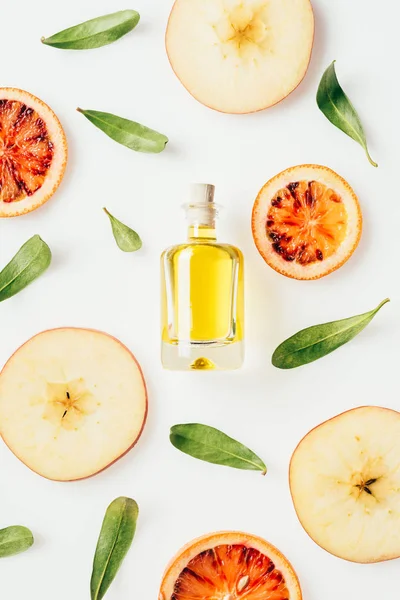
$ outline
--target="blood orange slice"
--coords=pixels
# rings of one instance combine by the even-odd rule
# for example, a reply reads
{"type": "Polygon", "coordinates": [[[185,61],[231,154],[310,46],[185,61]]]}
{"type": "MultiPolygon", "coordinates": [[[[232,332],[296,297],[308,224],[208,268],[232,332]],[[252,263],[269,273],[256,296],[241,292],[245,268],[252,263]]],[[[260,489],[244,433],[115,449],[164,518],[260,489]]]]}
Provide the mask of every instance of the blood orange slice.
{"type": "Polygon", "coordinates": [[[298,579],[292,567],[285,557],[273,546],[261,538],[248,534],[237,532],[221,532],[207,535],[191,542],[180,551],[166,570],[161,586],[159,600],[236,600],[242,598],[248,600],[301,600],[302,596],[298,579]]]}
{"type": "Polygon", "coordinates": [[[345,180],[329,168],[316,165],[302,165],[285,170],[267,182],[258,195],[253,208],[252,223],[253,237],[258,250],[266,262],[275,270],[289,277],[308,280],[322,277],[337,269],[349,259],[358,244],[362,229],[362,217],[358,200],[353,190],[345,180]]]}
{"type": "Polygon", "coordinates": [[[67,160],[67,144],[63,129],[56,115],[46,104],[28,92],[12,88],[0,88],[0,217],[18,216],[36,209],[48,200],[54,193],[62,180],[67,160]]]}

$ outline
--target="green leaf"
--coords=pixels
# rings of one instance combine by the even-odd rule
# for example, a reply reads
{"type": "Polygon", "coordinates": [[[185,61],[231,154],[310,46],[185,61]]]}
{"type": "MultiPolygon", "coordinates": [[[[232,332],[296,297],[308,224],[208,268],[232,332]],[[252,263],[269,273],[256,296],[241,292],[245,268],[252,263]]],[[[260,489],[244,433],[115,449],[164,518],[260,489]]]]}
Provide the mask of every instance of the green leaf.
{"type": "Polygon", "coordinates": [[[4,268],[0,273],[0,302],[9,298],[21,291],[43,273],[49,267],[51,260],[51,251],[47,244],[41,239],[39,235],[33,235],[20,249],[10,262],[4,268]]]}
{"type": "Polygon", "coordinates": [[[140,20],[140,14],[133,10],[124,10],[96,18],[66,29],[47,38],[41,38],[42,43],[56,48],[76,50],[98,48],[112,43],[134,29],[140,20]]]}
{"type": "Polygon", "coordinates": [[[142,242],[140,236],[136,232],[126,225],[117,219],[105,208],[103,208],[104,211],[108,216],[110,220],[114,237],[118,246],[122,251],[127,252],[134,252],[138,250],[142,247],[142,242]]]}
{"type": "Polygon", "coordinates": [[[263,461],[253,452],[245,446],[222,432],[212,427],[201,424],[182,424],[171,427],[170,440],[174,447],[185,453],[197,459],[216,464],[244,470],[253,470],[260,471],[265,474],[267,469],[263,461]]]}
{"type": "Polygon", "coordinates": [[[365,151],[369,161],[374,167],[379,166],[372,159],[369,154],[365,133],[361,121],[355,108],[341,87],[337,78],[335,70],[335,61],[333,61],[323,75],[317,93],[317,105],[330,122],[340,129],[363,147],[365,151]]]}
{"type": "Polygon", "coordinates": [[[310,327],[300,331],[279,345],[273,354],[272,359],[272,364],[276,367],[282,369],[289,369],[298,367],[312,362],[332,352],[352,339],[362,331],[367,326],[384,304],[388,303],[390,299],[385,299],[374,310],[349,318],[310,327]]]}
{"type": "Polygon", "coordinates": [[[135,151],[149,153],[159,153],[163,151],[168,141],[167,137],[138,123],[119,117],[113,114],[90,110],[85,110],[78,108],[78,112],[80,112],[92,123],[115,141],[135,151]]]}
{"type": "Polygon", "coordinates": [[[12,526],[0,530],[0,558],[6,557],[18,554],[23,552],[30,548],[34,544],[34,539],[31,531],[25,527],[21,526],[12,526]]]}
{"type": "Polygon", "coordinates": [[[93,567],[90,586],[91,592],[91,600],[101,600],[104,596],[115,577],[131,545],[135,534],[137,521],[139,510],[137,503],[132,499],[125,497],[119,497],[112,502],[107,509],[103,522],[97,545],[93,563],[93,567]]]}

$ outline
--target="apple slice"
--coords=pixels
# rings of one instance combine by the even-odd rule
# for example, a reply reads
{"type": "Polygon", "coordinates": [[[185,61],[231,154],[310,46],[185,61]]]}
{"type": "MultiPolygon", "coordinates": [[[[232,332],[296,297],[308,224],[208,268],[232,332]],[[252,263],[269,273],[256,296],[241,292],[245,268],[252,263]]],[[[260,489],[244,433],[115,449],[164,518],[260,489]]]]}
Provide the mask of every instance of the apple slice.
{"type": "Polygon", "coordinates": [[[132,448],[142,432],[147,414],[147,395],[145,383],[141,370],[135,358],[125,346],[115,338],[97,331],[71,328],[63,328],[43,332],[28,340],[7,362],[0,375],[0,431],[4,441],[18,458],[31,469],[46,478],[60,481],[77,480],[94,475],[113,463],[132,448]]]}
{"type": "Polygon", "coordinates": [[[295,450],[290,465],[290,484],[293,501],[299,519],[305,530],[316,543],[329,552],[341,558],[358,563],[372,563],[400,557],[400,413],[391,409],[369,406],[350,410],[323,423],[306,435],[295,450]]]}
{"type": "Polygon", "coordinates": [[[310,0],[176,0],[169,19],[166,35],[166,49],[172,68],[181,82],[196,99],[213,109],[227,113],[246,113],[258,111],[272,106],[286,97],[299,85],[306,73],[310,60],[314,35],[314,19],[310,0]]]}

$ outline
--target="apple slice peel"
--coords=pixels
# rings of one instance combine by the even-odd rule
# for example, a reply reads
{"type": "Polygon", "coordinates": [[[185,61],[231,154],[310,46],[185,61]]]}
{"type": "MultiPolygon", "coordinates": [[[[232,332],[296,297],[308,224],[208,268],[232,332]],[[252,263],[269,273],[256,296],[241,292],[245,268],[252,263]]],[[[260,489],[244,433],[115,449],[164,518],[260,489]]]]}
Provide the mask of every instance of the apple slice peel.
{"type": "Polygon", "coordinates": [[[92,330],[72,328],[61,328],[43,332],[28,340],[7,362],[0,375],[0,432],[5,443],[18,458],[31,469],[46,478],[61,481],[79,480],[94,475],[112,464],[132,448],[141,435],[147,417],[147,394],[145,382],[139,365],[129,350],[118,340],[104,333],[92,330]]]}
{"type": "Polygon", "coordinates": [[[339,558],[358,563],[373,563],[400,557],[400,514],[398,509],[400,501],[400,413],[394,410],[373,406],[364,406],[343,413],[321,424],[308,433],[299,444],[292,456],[289,475],[291,492],[295,509],[300,522],[310,537],[321,547],[339,558]]]}
{"type": "Polygon", "coordinates": [[[310,60],[314,35],[314,18],[310,0],[195,0],[176,0],[171,12],[166,33],[166,49],[173,70],[183,85],[198,101],[220,112],[239,114],[260,111],[279,102],[296,88],[305,76],[310,60]]]}

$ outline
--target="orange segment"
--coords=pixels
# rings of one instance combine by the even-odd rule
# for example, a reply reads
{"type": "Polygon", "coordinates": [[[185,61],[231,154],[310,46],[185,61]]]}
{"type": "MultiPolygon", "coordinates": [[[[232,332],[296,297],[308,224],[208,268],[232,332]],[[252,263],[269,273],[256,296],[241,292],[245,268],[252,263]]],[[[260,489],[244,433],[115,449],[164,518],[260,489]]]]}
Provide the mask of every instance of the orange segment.
{"type": "Polygon", "coordinates": [[[339,176],[330,169],[316,165],[304,165],[284,171],[268,182],[259,193],[253,209],[252,227],[254,240],[260,253],[269,265],[282,274],[299,279],[315,279],[323,276],[340,267],[351,255],[357,246],[361,233],[362,219],[358,201],[351,187],[339,176]]]}
{"type": "Polygon", "coordinates": [[[289,595],[282,573],[276,569],[274,564],[269,558],[253,548],[248,548],[242,545],[223,545],[203,552],[195,557],[182,572],[175,584],[173,600],[203,599],[216,597],[216,591],[223,597],[232,594],[237,597],[252,600],[265,598],[272,599],[286,599],[289,595]]]}
{"type": "Polygon", "coordinates": [[[33,210],[48,200],[57,188],[63,176],[67,157],[67,147],[64,132],[56,116],[51,109],[40,100],[27,92],[10,88],[0,88],[0,217],[16,216],[33,210]]]}
{"type": "Polygon", "coordinates": [[[317,261],[321,261],[336,252],[346,236],[347,222],[347,214],[341,197],[323,184],[315,181],[292,182],[284,189],[279,190],[272,200],[267,216],[266,233],[273,242],[273,249],[288,261],[296,261],[304,265],[317,261]]]}
{"type": "Polygon", "coordinates": [[[36,192],[42,185],[52,162],[54,151],[45,123],[33,109],[18,101],[3,100],[0,103],[0,200],[4,202],[11,202],[19,200],[36,192]]]}
{"type": "Polygon", "coordinates": [[[269,543],[259,537],[237,532],[222,532],[202,537],[187,546],[173,560],[164,577],[161,587],[160,600],[232,600],[236,599],[257,600],[301,600],[301,592],[297,578],[291,566],[283,555],[269,543]]]}

